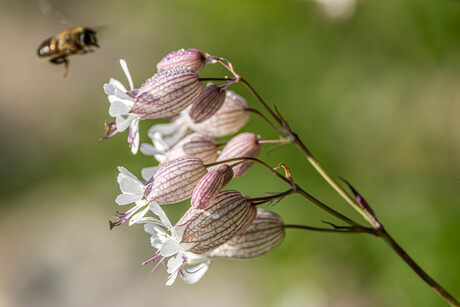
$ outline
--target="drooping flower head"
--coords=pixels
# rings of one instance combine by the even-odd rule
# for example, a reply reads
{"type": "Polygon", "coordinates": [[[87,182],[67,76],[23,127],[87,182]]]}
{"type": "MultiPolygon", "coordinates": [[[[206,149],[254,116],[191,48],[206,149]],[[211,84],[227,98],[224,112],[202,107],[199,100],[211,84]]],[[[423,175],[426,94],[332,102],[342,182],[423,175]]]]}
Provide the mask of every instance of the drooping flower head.
{"type": "MultiPolygon", "coordinates": [[[[152,137],[153,146],[152,144],[143,143],[140,148],[142,153],[146,155],[154,156],[156,160],[160,162],[159,166],[163,165],[168,162],[182,157],[189,156],[200,158],[205,163],[214,162],[217,156],[218,149],[216,140],[212,137],[198,133],[194,133],[186,136],[171,148],[159,132],[155,132],[152,137]]],[[[142,169],[142,177],[147,180],[150,179],[158,167],[151,167],[142,169]]]]}
{"type": "Polygon", "coordinates": [[[211,170],[205,175],[201,179],[196,186],[193,192],[191,200],[191,206],[197,209],[205,209],[212,204],[215,198],[219,193],[220,190],[228,184],[233,177],[234,174],[232,168],[226,164],[218,166],[211,170]]]}
{"type": "Polygon", "coordinates": [[[195,122],[190,116],[186,116],[185,118],[191,130],[210,135],[216,137],[222,137],[231,135],[237,132],[248,122],[250,115],[249,106],[244,98],[232,91],[227,91],[225,99],[221,107],[210,117],[202,122],[195,122]]]}
{"type": "Polygon", "coordinates": [[[160,134],[161,138],[170,148],[188,134],[190,130],[214,137],[222,137],[231,135],[237,132],[246,124],[249,119],[250,115],[249,107],[247,103],[243,98],[232,91],[226,91],[226,95],[222,105],[212,116],[200,123],[195,123],[189,115],[190,110],[186,109],[178,116],[172,119],[169,124],[158,124],[154,125],[150,128],[148,133],[149,137],[153,139],[156,134],[160,134]]]}
{"type": "Polygon", "coordinates": [[[285,231],[283,225],[283,221],[280,216],[273,212],[265,209],[258,208],[256,217],[248,226],[248,227],[221,246],[211,251],[209,257],[215,258],[251,259],[261,256],[272,250],[282,242],[285,236],[285,231]]]}
{"type": "MultiPolygon", "coordinates": [[[[218,247],[228,241],[237,234],[244,229],[252,222],[256,215],[256,208],[250,204],[246,197],[235,191],[221,191],[214,200],[212,204],[204,210],[191,207],[179,221],[176,225],[170,227],[171,224],[162,210],[159,206],[151,206],[151,211],[161,219],[164,223],[163,227],[157,223],[147,223],[144,228],[151,236],[151,245],[158,250],[154,257],[144,263],[150,262],[161,257],[154,269],[166,258],[170,258],[167,263],[167,271],[170,275],[166,284],[171,286],[180,271],[182,276],[186,276],[183,271],[188,266],[194,265],[199,267],[203,270],[207,270],[210,261],[206,253],[218,247]],[[196,257],[194,263],[192,255],[196,257]]],[[[197,281],[205,273],[201,271],[199,278],[193,278],[197,281]]],[[[188,275],[193,275],[191,271],[187,271],[188,275]]]]}
{"type": "Polygon", "coordinates": [[[208,58],[206,54],[196,49],[191,48],[186,50],[182,49],[175,51],[171,52],[164,57],[157,65],[158,72],[164,70],[174,67],[184,66],[189,67],[193,70],[198,73],[206,64],[208,58]]]}
{"type": "Polygon", "coordinates": [[[195,71],[188,67],[174,67],[163,70],[144,82],[140,88],[134,90],[132,80],[125,61],[120,59],[121,65],[128,79],[130,86],[129,92],[119,81],[112,79],[108,83],[104,84],[104,90],[108,97],[110,103],[109,114],[116,118],[116,132],[121,132],[130,126],[129,138],[128,140],[133,153],[137,153],[139,145],[139,121],[146,119],[164,118],[173,116],[178,114],[189,106],[200,94],[202,90],[202,86],[195,71]]]}
{"type": "Polygon", "coordinates": [[[211,84],[204,89],[191,107],[189,111],[189,116],[192,120],[194,124],[197,124],[203,122],[209,118],[219,110],[222,106],[226,98],[226,94],[225,85],[221,86],[219,85],[211,84]]]}
{"type": "MultiPolygon", "coordinates": [[[[262,149],[262,144],[259,143],[259,137],[252,133],[246,132],[238,135],[232,138],[226,145],[219,156],[217,161],[223,161],[234,158],[241,157],[252,157],[256,158],[260,153],[262,149]]],[[[253,162],[245,162],[233,168],[234,176],[239,177],[243,176],[249,169],[252,166],[253,162]]]]}
{"type": "Polygon", "coordinates": [[[118,216],[119,222],[110,222],[110,227],[117,226],[122,224],[129,219],[130,221],[129,225],[141,222],[152,203],[163,205],[176,203],[190,198],[196,185],[207,172],[206,168],[201,160],[195,157],[184,157],[169,162],[158,169],[158,170],[149,181],[143,182],[123,167],[119,167],[119,174],[117,179],[122,193],[116,199],[117,204],[123,206],[132,203],[136,204],[133,208],[118,216]],[[145,208],[142,211],[138,212],[141,208],[145,208]]]}

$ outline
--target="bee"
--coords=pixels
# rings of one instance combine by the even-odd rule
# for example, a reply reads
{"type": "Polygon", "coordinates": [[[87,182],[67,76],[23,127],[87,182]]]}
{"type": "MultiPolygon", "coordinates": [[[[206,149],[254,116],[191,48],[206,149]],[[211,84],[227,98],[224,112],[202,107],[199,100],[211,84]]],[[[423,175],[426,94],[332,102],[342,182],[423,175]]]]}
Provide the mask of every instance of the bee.
{"type": "Polygon", "coordinates": [[[83,54],[94,51],[94,47],[99,47],[96,36],[96,32],[94,29],[83,27],[74,27],[66,30],[44,41],[39,47],[37,53],[40,58],[49,58],[49,62],[56,64],[60,64],[64,63],[65,67],[64,69],[63,78],[67,75],[69,62],[68,57],[75,54],[83,54]]]}

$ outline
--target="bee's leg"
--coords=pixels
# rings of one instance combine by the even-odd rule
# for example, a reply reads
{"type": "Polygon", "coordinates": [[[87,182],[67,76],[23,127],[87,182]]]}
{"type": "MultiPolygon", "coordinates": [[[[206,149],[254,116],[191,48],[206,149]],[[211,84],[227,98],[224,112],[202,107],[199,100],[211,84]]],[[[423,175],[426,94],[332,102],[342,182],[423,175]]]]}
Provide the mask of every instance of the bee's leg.
{"type": "Polygon", "coordinates": [[[64,73],[62,74],[62,78],[65,78],[67,76],[68,70],[69,60],[68,62],[67,58],[64,58],[64,62],[65,66],[64,73]]]}
{"type": "Polygon", "coordinates": [[[61,55],[63,56],[56,57],[49,60],[51,63],[55,64],[59,64],[64,63],[65,67],[64,72],[62,76],[64,78],[65,78],[68,72],[68,64],[69,62],[66,55],[61,55]]]}

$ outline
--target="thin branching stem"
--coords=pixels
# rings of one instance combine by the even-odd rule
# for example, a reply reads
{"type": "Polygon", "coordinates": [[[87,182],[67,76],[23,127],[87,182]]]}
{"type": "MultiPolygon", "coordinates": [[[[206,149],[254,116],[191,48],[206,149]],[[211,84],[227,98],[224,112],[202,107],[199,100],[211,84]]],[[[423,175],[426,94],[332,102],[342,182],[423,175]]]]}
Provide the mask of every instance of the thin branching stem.
{"type": "Polygon", "coordinates": [[[345,222],[350,225],[355,226],[361,227],[363,226],[356,222],[337,211],[328,206],[308,193],[292,181],[292,179],[289,179],[282,175],[274,169],[264,162],[256,158],[250,157],[239,157],[211,163],[204,165],[207,167],[209,167],[221,164],[238,161],[240,162],[245,161],[250,161],[255,162],[262,166],[268,170],[273,174],[285,182],[293,187],[293,193],[297,193],[311,202],[318,207],[339,219],[345,222]]]}
{"type": "Polygon", "coordinates": [[[460,305],[459,301],[456,299],[448,292],[437,282],[420,267],[407,253],[393,238],[382,226],[382,228],[379,235],[400,257],[419,277],[423,280],[436,292],[443,298],[452,306],[459,307],[460,305]]]}
{"type": "Polygon", "coordinates": [[[243,84],[259,102],[263,107],[273,118],[281,127],[282,125],[282,121],[271,109],[259,95],[253,88],[245,79],[241,78],[238,81],[238,82],[243,84]]]}
{"type": "Polygon", "coordinates": [[[251,108],[247,108],[248,111],[258,115],[259,116],[266,122],[276,131],[278,131],[278,128],[262,113],[259,110],[251,108]]]}
{"type": "Polygon", "coordinates": [[[362,227],[353,227],[331,228],[321,228],[303,225],[291,224],[287,224],[283,225],[284,228],[299,229],[322,232],[347,233],[368,233],[372,231],[373,230],[368,228],[362,227]]]}
{"type": "MultiPolygon", "coordinates": [[[[242,77],[239,81],[246,86],[260,103],[283,128],[288,128],[288,133],[292,139],[292,143],[296,144],[308,161],[315,169],[337,193],[369,222],[372,226],[373,234],[382,238],[406,263],[409,267],[437,293],[452,306],[456,307],[460,307],[460,303],[420,267],[386,231],[382,225],[371,215],[362,208],[352,196],[344,190],[322,166],[311,153],[305,145],[300,139],[297,134],[292,131],[289,124],[275,114],[257,93],[242,77]]],[[[317,205],[326,211],[345,221],[344,218],[349,219],[332,209],[322,204],[321,202],[317,203],[313,197],[302,190],[297,192],[317,205]]],[[[349,222],[347,222],[352,225],[356,225],[349,222]]]]}

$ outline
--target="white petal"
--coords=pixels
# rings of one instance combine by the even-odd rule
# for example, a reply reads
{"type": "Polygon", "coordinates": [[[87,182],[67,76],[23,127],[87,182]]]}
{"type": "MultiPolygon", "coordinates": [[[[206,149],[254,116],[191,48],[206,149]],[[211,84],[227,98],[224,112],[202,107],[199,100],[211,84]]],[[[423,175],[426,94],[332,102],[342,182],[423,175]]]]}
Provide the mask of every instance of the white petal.
{"type": "Polygon", "coordinates": [[[168,228],[168,229],[172,228],[172,225],[166,214],[162,208],[161,209],[160,205],[155,202],[151,202],[149,205],[149,207],[153,214],[154,214],[159,217],[159,219],[163,222],[164,226],[168,228]]]}
{"type": "Polygon", "coordinates": [[[128,138],[128,142],[131,147],[131,152],[136,155],[139,149],[140,142],[139,129],[139,121],[135,120],[131,123],[129,130],[128,138]]]}
{"type": "Polygon", "coordinates": [[[175,281],[177,277],[178,273],[178,271],[175,272],[169,276],[167,282],[166,281],[166,286],[171,286],[175,281]]]}
{"type": "Polygon", "coordinates": [[[154,146],[154,147],[163,152],[167,152],[170,148],[167,143],[163,140],[163,136],[161,133],[157,132],[156,132],[152,135],[152,139],[154,146]]]}
{"type": "Polygon", "coordinates": [[[151,167],[143,168],[141,171],[142,178],[146,181],[149,181],[153,176],[159,168],[158,166],[153,166],[155,167],[151,167]]]}
{"type": "Polygon", "coordinates": [[[126,205],[137,201],[141,199],[142,199],[143,196],[141,195],[123,194],[119,194],[121,195],[118,195],[115,201],[118,205],[126,205]]]}
{"type": "Polygon", "coordinates": [[[179,252],[178,252],[176,256],[169,259],[167,263],[167,271],[170,275],[171,274],[179,270],[183,263],[183,253],[179,252]]]}
{"type": "Polygon", "coordinates": [[[149,129],[148,134],[150,138],[153,138],[153,134],[157,132],[158,132],[163,135],[168,135],[173,133],[179,128],[173,123],[169,123],[167,124],[158,124],[154,125],[149,129]]]}
{"type": "Polygon", "coordinates": [[[128,92],[127,91],[123,84],[119,81],[115,79],[111,78],[109,82],[110,84],[114,86],[120,90],[124,92],[128,92]]]}
{"type": "Polygon", "coordinates": [[[126,177],[121,180],[120,179],[119,186],[121,191],[125,194],[143,195],[144,194],[145,186],[140,182],[129,177],[126,177]]]}
{"type": "Polygon", "coordinates": [[[132,216],[129,222],[129,226],[130,225],[137,223],[140,223],[142,218],[143,218],[148,211],[149,210],[148,206],[141,211],[132,216]]]}
{"type": "Polygon", "coordinates": [[[154,237],[166,237],[167,235],[167,233],[155,224],[150,224],[150,223],[144,225],[144,231],[154,237]]]}
{"type": "Polygon", "coordinates": [[[123,91],[119,89],[115,88],[114,95],[120,99],[121,101],[125,102],[131,106],[132,107],[134,103],[133,99],[129,96],[123,91]]]}
{"type": "Polygon", "coordinates": [[[154,158],[160,163],[164,163],[164,162],[166,159],[166,155],[164,154],[157,154],[153,156],[155,157],[154,158]]]}
{"type": "Polygon", "coordinates": [[[130,74],[125,60],[124,59],[120,59],[120,64],[128,80],[131,90],[135,87],[133,87],[133,82],[130,74]]]}
{"type": "Polygon", "coordinates": [[[137,220],[136,223],[141,224],[150,224],[163,225],[159,219],[151,217],[142,217],[137,220]]]}
{"type": "Polygon", "coordinates": [[[169,238],[161,247],[160,254],[165,257],[170,257],[176,254],[180,251],[180,245],[176,240],[170,239],[169,238]]]}
{"type": "Polygon", "coordinates": [[[170,147],[174,146],[177,143],[188,134],[188,126],[184,125],[183,125],[179,127],[179,128],[175,133],[167,137],[164,137],[164,140],[168,145],[170,147]]]}
{"type": "Polygon", "coordinates": [[[204,275],[207,271],[209,267],[211,261],[207,260],[206,262],[195,265],[188,265],[183,268],[182,271],[181,277],[185,282],[189,284],[193,284],[199,281],[204,275]]]}
{"type": "Polygon", "coordinates": [[[119,165],[118,170],[120,172],[117,179],[117,181],[119,184],[121,180],[125,178],[125,176],[129,177],[138,181],[138,178],[124,167],[119,165]]]}
{"type": "Polygon", "coordinates": [[[115,86],[111,84],[107,83],[106,82],[103,86],[103,89],[106,95],[114,95],[115,91],[115,86]]]}
{"type": "Polygon", "coordinates": [[[111,105],[109,109],[109,112],[110,116],[115,117],[119,116],[120,115],[127,115],[131,109],[131,106],[129,106],[120,101],[114,101],[111,105]]]}
{"type": "Polygon", "coordinates": [[[161,151],[155,147],[151,144],[144,143],[140,145],[140,150],[144,155],[153,156],[159,154],[165,154],[165,152],[161,151]]]}
{"type": "Polygon", "coordinates": [[[121,115],[116,117],[116,123],[117,131],[120,132],[121,132],[127,129],[130,125],[133,120],[135,120],[134,116],[132,115],[121,115]]]}

